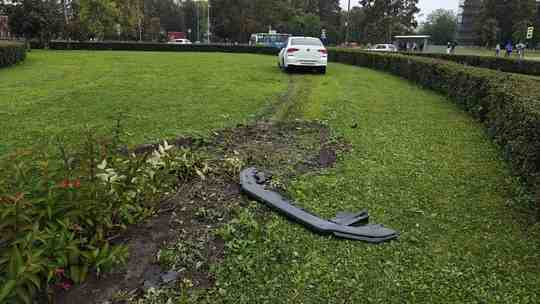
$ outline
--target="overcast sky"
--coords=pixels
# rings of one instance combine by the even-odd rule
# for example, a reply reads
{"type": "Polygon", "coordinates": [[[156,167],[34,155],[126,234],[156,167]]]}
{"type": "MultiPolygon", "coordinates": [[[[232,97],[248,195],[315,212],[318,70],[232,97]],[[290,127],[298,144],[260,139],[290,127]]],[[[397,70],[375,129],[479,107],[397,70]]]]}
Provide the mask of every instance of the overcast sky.
{"type": "MultiPolygon", "coordinates": [[[[424,15],[418,19],[422,20],[426,18],[424,17],[431,12],[439,8],[452,9],[457,12],[458,4],[458,0],[419,0],[419,6],[421,10],[420,14],[424,15]]],[[[348,0],[341,0],[342,5],[346,10],[348,0]]],[[[358,4],[358,0],[351,0],[351,7],[358,4]]]]}

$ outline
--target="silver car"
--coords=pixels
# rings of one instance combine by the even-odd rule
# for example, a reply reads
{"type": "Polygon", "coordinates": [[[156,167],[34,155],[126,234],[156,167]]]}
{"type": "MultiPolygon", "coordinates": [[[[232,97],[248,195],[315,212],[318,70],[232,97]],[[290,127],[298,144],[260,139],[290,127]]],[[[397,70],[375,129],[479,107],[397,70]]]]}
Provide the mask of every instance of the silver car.
{"type": "Polygon", "coordinates": [[[396,52],[399,50],[392,44],[377,44],[378,45],[374,45],[372,48],[368,49],[368,51],[381,52],[396,52]]]}

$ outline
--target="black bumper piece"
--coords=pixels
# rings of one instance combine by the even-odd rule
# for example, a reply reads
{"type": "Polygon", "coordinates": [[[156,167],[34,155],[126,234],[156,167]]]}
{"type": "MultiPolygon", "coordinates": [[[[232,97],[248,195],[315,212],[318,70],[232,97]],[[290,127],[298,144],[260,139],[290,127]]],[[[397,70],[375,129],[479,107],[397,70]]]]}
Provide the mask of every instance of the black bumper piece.
{"type": "Polygon", "coordinates": [[[369,224],[361,226],[353,226],[361,222],[369,219],[367,209],[357,213],[339,213],[333,220],[324,220],[301,209],[295,206],[276,192],[265,189],[264,185],[268,180],[263,173],[254,168],[249,168],[242,171],[240,175],[240,183],[243,190],[252,197],[285,215],[295,221],[320,234],[333,234],[334,236],[346,239],[363,241],[371,243],[379,243],[397,238],[399,234],[393,230],[377,224],[369,224]]]}

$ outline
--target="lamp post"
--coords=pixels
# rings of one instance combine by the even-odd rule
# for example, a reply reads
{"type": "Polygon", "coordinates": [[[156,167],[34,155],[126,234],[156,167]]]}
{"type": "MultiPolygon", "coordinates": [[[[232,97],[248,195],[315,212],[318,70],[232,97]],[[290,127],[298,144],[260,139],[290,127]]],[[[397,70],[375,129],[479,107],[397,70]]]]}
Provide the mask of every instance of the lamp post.
{"type": "Polygon", "coordinates": [[[211,24],[210,17],[211,17],[210,13],[210,9],[211,5],[210,4],[210,0],[208,0],[207,5],[207,41],[209,45],[211,42],[211,29],[210,31],[211,24]]]}
{"type": "Polygon", "coordinates": [[[350,10],[351,2],[352,1],[348,0],[348,3],[347,16],[345,24],[346,28],[346,35],[345,42],[347,46],[349,43],[349,37],[350,19],[350,10]]]}

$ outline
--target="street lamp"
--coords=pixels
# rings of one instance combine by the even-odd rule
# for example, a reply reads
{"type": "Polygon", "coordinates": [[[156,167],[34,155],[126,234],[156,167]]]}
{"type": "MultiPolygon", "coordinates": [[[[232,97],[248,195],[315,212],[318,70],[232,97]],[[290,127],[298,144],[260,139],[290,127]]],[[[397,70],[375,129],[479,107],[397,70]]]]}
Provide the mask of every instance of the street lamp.
{"type": "Polygon", "coordinates": [[[345,24],[346,28],[346,35],[345,42],[347,46],[349,43],[349,37],[350,19],[350,10],[351,2],[352,1],[348,0],[348,3],[347,16],[345,24]]]}
{"type": "Polygon", "coordinates": [[[208,0],[207,5],[207,34],[208,44],[212,43],[211,42],[211,33],[210,26],[211,28],[210,15],[210,0],[208,0]]]}

